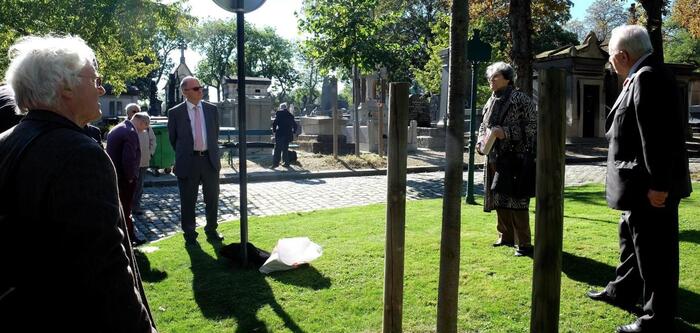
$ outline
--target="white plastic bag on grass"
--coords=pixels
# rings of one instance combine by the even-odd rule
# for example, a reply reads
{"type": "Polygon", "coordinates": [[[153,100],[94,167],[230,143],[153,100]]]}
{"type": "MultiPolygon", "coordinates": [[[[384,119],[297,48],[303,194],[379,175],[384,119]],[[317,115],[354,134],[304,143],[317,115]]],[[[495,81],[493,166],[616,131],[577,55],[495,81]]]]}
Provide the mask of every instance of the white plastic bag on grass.
{"type": "Polygon", "coordinates": [[[307,237],[296,237],[294,238],[287,238],[279,239],[266,262],[259,268],[259,272],[266,274],[276,271],[281,271],[295,268],[299,265],[311,262],[322,255],[322,247],[313,242],[307,237]]]}

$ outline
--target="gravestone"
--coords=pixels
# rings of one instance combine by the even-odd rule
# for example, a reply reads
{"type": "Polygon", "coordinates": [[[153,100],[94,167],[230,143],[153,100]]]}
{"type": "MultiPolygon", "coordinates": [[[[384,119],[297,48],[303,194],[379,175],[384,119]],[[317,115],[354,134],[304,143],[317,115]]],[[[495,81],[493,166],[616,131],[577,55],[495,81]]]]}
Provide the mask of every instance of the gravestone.
{"type": "Polygon", "coordinates": [[[428,101],[426,97],[422,95],[418,94],[413,94],[409,96],[409,120],[416,120],[419,127],[431,127],[431,120],[428,101]]]}
{"type": "Polygon", "coordinates": [[[331,116],[334,107],[333,100],[337,100],[337,80],[334,78],[324,77],[322,88],[320,109],[313,115],[320,116],[331,116]]]}

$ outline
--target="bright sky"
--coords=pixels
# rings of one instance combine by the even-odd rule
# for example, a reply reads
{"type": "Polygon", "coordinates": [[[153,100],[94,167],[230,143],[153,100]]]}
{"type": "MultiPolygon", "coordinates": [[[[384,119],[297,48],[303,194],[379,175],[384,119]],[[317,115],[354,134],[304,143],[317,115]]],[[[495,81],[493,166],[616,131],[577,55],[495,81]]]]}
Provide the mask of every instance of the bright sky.
{"type": "MultiPolygon", "coordinates": [[[[248,22],[258,27],[271,26],[276,30],[278,35],[288,39],[299,40],[297,25],[297,20],[293,12],[301,10],[302,0],[266,0],[262,6],[253,12],[245,14],[244,19],[248,22]]],[[[201,20],[216,19],[235,19],[236,15],[235,13],[228,12],[218,6],[211,0],[188,0],[188,4],[191,8],[191,14],[201,20]]],[[[194,70],[201,57],[199,54],[188,48],[185,53],[186,63],[191,70],[194,70]]],[[[180,52],[172,52],[171,57],[175,62],[179,64],[180,52]]]]}

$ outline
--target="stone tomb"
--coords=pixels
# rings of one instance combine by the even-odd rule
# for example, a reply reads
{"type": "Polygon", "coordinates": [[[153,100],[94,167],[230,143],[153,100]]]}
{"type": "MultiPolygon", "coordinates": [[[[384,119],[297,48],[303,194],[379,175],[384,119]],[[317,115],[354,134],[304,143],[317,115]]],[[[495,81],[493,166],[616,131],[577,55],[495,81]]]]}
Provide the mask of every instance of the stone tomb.
{"type": "MultiPolygon", "coordinates": [[[[315,116],[313,117],[301,117],[300,121],[302,132],[297,138],[296,142],[299,146],[299,149],[307,152],[325,154],[333,154],[333,118],[325,116],[315,116]]],[[[346,120],[342,118],[338,118],[336,124],[336,131],[338,134],[338,154],[349,154],[354,152],[354,144],[348,143],[345,135],[342,134],[345,127],[346,120]]]]}

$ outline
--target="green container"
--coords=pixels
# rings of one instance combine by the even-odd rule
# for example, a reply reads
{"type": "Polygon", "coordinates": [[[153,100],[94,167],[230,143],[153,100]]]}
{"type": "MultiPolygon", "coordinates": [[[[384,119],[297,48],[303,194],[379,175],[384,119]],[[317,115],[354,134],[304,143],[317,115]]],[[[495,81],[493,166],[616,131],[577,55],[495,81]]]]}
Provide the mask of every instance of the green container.
{"type": "Polygon", "coordinates": [[[165,173],[169,173],[172,169],[175,159],[175,153],[171,145],[169,140],[167,124],[154,124],[150,126],[153,129],[156,139],[157,144],[155,153],[150,162],[150,167],[154,169],[158,173],[160,169],[163,169],[165,173]]]}

